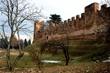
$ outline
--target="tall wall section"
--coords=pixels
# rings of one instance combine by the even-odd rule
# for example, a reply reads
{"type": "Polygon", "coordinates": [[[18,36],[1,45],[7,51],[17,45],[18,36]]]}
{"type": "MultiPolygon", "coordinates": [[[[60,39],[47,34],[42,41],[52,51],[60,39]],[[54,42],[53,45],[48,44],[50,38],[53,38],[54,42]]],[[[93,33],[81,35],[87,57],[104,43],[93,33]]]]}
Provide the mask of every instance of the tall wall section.
{"type": "Polygon", "coordinates": [[[34,29],[33,42],[34,42],[39,39],[42,38],[43,34],[43,30],[44,24],[43,26],[44,22],[39,20],[40,21],[36,20],[38,21],[35,21],[34,25],[34,29]]]}

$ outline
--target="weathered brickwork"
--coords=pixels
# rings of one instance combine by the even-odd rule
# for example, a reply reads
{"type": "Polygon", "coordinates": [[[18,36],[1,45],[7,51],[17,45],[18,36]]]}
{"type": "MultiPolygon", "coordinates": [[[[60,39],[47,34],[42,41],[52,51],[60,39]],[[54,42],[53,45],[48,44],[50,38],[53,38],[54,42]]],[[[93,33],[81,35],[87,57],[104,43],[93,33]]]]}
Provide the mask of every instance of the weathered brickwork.
{"type": "MultiPolygon", "coordinates": [[[[102,28],[103,30],[104,26],[108,25],[106,26],[110,25],[110,7],[106,7],[108,6],[105,4],[100,7],[100,10],[99,8],[99,4],[97,3],[93,3],[85,7],[85,9],[84,13],[80,14],[82,15],[78,15],[75,17],[73,17],[69,19],[64,21],[65,22],[58,23],[60,24],[55,25],[52,23],[51,22],[48,26],[43,32],[37,31],[37,33],[42,33],[42,36],[39,37],[42,38],[47,37],[48,39],[51,38],[55,37],[57,38],[61,37],[61,38],[67,34],[69,34],[69,36],[73,36],[74,38],[81,39],[96,39],[96,31],[101,28],[102,28]]],[[[35,24],[34,37],[37,37],[36,36],[35,34],[37,29],[36,26],[36,25],[35,24]]],[[[34,38],[35,39],[37,38],[34,38]]]]}

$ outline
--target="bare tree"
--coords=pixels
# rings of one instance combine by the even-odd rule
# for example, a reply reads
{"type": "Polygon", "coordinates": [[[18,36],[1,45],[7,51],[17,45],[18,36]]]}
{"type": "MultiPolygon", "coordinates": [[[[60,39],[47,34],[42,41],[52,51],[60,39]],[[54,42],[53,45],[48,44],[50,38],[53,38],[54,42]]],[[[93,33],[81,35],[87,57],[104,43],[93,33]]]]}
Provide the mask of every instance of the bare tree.
{"type": "Polygon", "coordinates": [[[20,59],[23,55],[24,54],[21,50],[20,43],[19,44],[19,54],[16,58],[14,62],[12,63],[10,59],[11,58],[10,55],[10,51],[11,41],[12,43],[11,39],[15,36],[16,33],[18,35],[18,39],[20,39],[19,33],[23,30],[25,31],[29,29],[28,28],[24,27],[28,25],[24,23],[29,20],[32,21],[36,20],[37,19],[41,16],[40,13],[42,11],[37,8],[33,8],[33,7],[29,5],[28,0],[0,0],[0,11],[2,15],[3,19],[2,18],[3,22],[2,27],[3,34],[2,35],[1,33],[2,37],[6,37],[7,30],[4,29],[6,29],[11,30],[7,33],[11,33],[8,35],[10,35],[8,48],[7,49],[7,56],[6,54],[7,60],[7,64],[8,68],[10,71],[14,70],[14,66],[15,66],[17,61],[20,60],[20,59]],[[8,27],[5,27],[6,26],[8,27]]]}

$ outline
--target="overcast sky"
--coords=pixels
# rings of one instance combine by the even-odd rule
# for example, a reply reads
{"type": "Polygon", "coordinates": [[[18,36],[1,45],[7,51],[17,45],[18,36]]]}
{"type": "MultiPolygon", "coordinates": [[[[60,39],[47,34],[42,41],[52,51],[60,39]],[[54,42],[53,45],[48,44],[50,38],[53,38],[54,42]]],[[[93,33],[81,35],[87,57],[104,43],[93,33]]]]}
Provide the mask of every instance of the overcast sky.
{"type": "Polygon", "coordinates": [[[72,17],[77,15],[78,13],[79,15],[84,12],[84,7],[94,2],[102,3],[101,2],[101,0],[31,0],[33,4],[37,6],[37,7],[42,9],[42,14],[48,18],[50,15],[51,14],[58,14],[62,16],[60,17],[64,20],[65,20],[72,17]]]}

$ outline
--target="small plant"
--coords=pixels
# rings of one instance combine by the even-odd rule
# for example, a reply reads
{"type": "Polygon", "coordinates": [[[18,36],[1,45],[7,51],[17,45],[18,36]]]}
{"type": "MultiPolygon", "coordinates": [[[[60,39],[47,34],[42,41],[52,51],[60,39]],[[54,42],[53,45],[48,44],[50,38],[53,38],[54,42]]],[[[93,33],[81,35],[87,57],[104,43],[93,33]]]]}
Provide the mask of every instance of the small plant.
{"type": "Polygon", "coordinates": [[[26,48],[28,48],[28,51],[32,59],[32,60],[39,69],[41,69],[41,58],[40,47],[40,43],[34,43],[26,48]]]}

